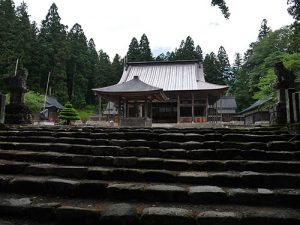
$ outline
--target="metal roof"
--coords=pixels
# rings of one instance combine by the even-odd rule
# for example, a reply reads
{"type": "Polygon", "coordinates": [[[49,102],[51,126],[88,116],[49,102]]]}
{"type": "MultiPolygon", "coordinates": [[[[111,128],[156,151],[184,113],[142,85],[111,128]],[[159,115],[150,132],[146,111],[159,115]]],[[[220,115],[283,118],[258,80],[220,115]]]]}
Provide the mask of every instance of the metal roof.
{"type": "Polygon", "coordinates": [[[47,96],[46,103],[46,108],[54,107],[58,109],[64,109],[65,107],[58,102],[56,98],[57,97],[53,97],[47,96]]]}
{"type": "Polygon", "coordinates": [[[261,106],[270,100],[271,99],[267,99],[263,100],[261,99],[257,101],[250,106],[239,113],[240,114],[250,111],[257,108],[261,106]]]}
{"type": "Polygon", "coordinates": [[[220,108],[237,108],[237,106],[236,102],[235,97],[231,96],[222,96],[217,102],[217,107],[220,108]]]}
{"type": "Polygon", "coordinates": [[[150,98],[153,100],[164,101],[168,99],[161,88],[158,88],[145,83],[144,82],[140,80],[138,76],[134,76],[133,79],[125,82],[110,86],[101,88],[93,89],[92,90],[98,94],[110,100],[115,99],[120,99],[120,97],[125,97],[132,100],[135,99],[135,100],[140,99],[150,98]]]}
{"type": "Polygon", "coordinates": [[[150,85],[140,80],[138,76],[134,76],[133,78],[128,81],[114,85],[106,87],[101,88],[93,89],[93,91],[101,93],[126,93],[145,92],[162,91],[162,89],[150,85]]]}
{"type": "Polygon", "coordinates": [[[142,62],[128,63],[118,84],[131,80],[136,76],[138,76],[140,80],[152,86],[160,88],[166,91],[198,90],[206,90],[227,89],[227,86],[221,85],[212,84],[205,81],[203,69],[203,65],[199,61],[193,60],[187,61],[160,62],[142,62]]]}

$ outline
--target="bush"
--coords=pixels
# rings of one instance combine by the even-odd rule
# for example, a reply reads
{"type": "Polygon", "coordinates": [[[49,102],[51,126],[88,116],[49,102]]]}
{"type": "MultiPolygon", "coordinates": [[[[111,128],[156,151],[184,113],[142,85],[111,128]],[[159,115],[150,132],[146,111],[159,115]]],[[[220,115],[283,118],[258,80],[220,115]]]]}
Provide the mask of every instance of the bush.
{"type": "Polygon", "coordinates": [[[81,120],[80,119],[78,112],[73,107],[71,103],[69,102],[67,102],[64,109],[60,111],[59,116],[59,118],[66,121],[66,125],[70,125],[71,121],[77,120],[81,120]]]}

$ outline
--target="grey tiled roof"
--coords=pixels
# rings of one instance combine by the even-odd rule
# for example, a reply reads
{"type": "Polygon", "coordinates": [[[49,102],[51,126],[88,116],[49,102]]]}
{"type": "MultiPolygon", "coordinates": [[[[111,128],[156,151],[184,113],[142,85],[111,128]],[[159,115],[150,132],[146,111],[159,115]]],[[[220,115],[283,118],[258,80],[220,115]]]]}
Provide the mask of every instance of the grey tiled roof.
{"type": "Polygon", "coordinates": [[[203,69],[203,65],[194,59],[190,61],[185,61],[163,62],[152,62],[128,63],[127,68],[124,72],[119,83],[122,83],[131,80],[136,76],[138,76],[140,80],[152,86],[163,89],[165,91],[171,91],[194,90],[207,90],[226,89],[228,86],[212,84],[205,81],[203,69]]]}

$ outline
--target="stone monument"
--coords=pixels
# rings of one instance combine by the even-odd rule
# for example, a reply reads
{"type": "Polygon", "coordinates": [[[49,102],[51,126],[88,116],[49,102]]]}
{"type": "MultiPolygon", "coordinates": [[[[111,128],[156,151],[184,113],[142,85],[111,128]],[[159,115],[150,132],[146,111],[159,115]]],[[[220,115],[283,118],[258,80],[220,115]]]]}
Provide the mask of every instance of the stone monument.
{"type": "Polygon", "coordinates": [[[275,107],[276,114],[275,119],[275,123],[278,124],[285,124],[288,122],[292,122],[294,117],[293,118],[293,113],[292,94],[295,90],[295,74],[284,66],[282,62],[277,62],[274,66],[275,73],[277,76],[277,82],[275,86],[276,90],[277,88],[279,100],[275,107]]]}
{"type": "Polygon", "coordinates": [[[0,124],[4,124],[5,114],[5,107],[6,97],[7,96],[0,94],[0,124]]]}
{"type": "Polygon", "coordinates": [[[8,124],[28,124],[32,123],[32,117],[31,113],[29,109],[24,103],[24,96],[27,91],[26,83],[28,75],[28,73],[26,69],[20,69],[16,75],[15,76],[11,76],[6,79],[6,82],[9,89],[10,95],[10,104],[7,105],[5,111],[5,123],[8,124]]]}

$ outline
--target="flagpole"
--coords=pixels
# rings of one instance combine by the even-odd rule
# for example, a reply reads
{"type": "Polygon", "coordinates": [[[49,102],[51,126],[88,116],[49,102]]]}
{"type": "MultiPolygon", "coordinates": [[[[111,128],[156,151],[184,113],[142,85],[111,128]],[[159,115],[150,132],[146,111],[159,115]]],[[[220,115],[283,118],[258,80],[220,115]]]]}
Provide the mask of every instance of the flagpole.
{"type": "Polygon", "coordinates": [[[17,59],[16,64],[14,76],[18,75],[17,74],[18,65],[19,59],[17,59]]]}
{"type": "Polygon", "coordinates": [[[45,116],[45,111],[47,96],[48,91],[50,76],[51,72],[49,72],[48,77],[46,88],[45,98],[44,99],[43,113],[45,116]]]}

